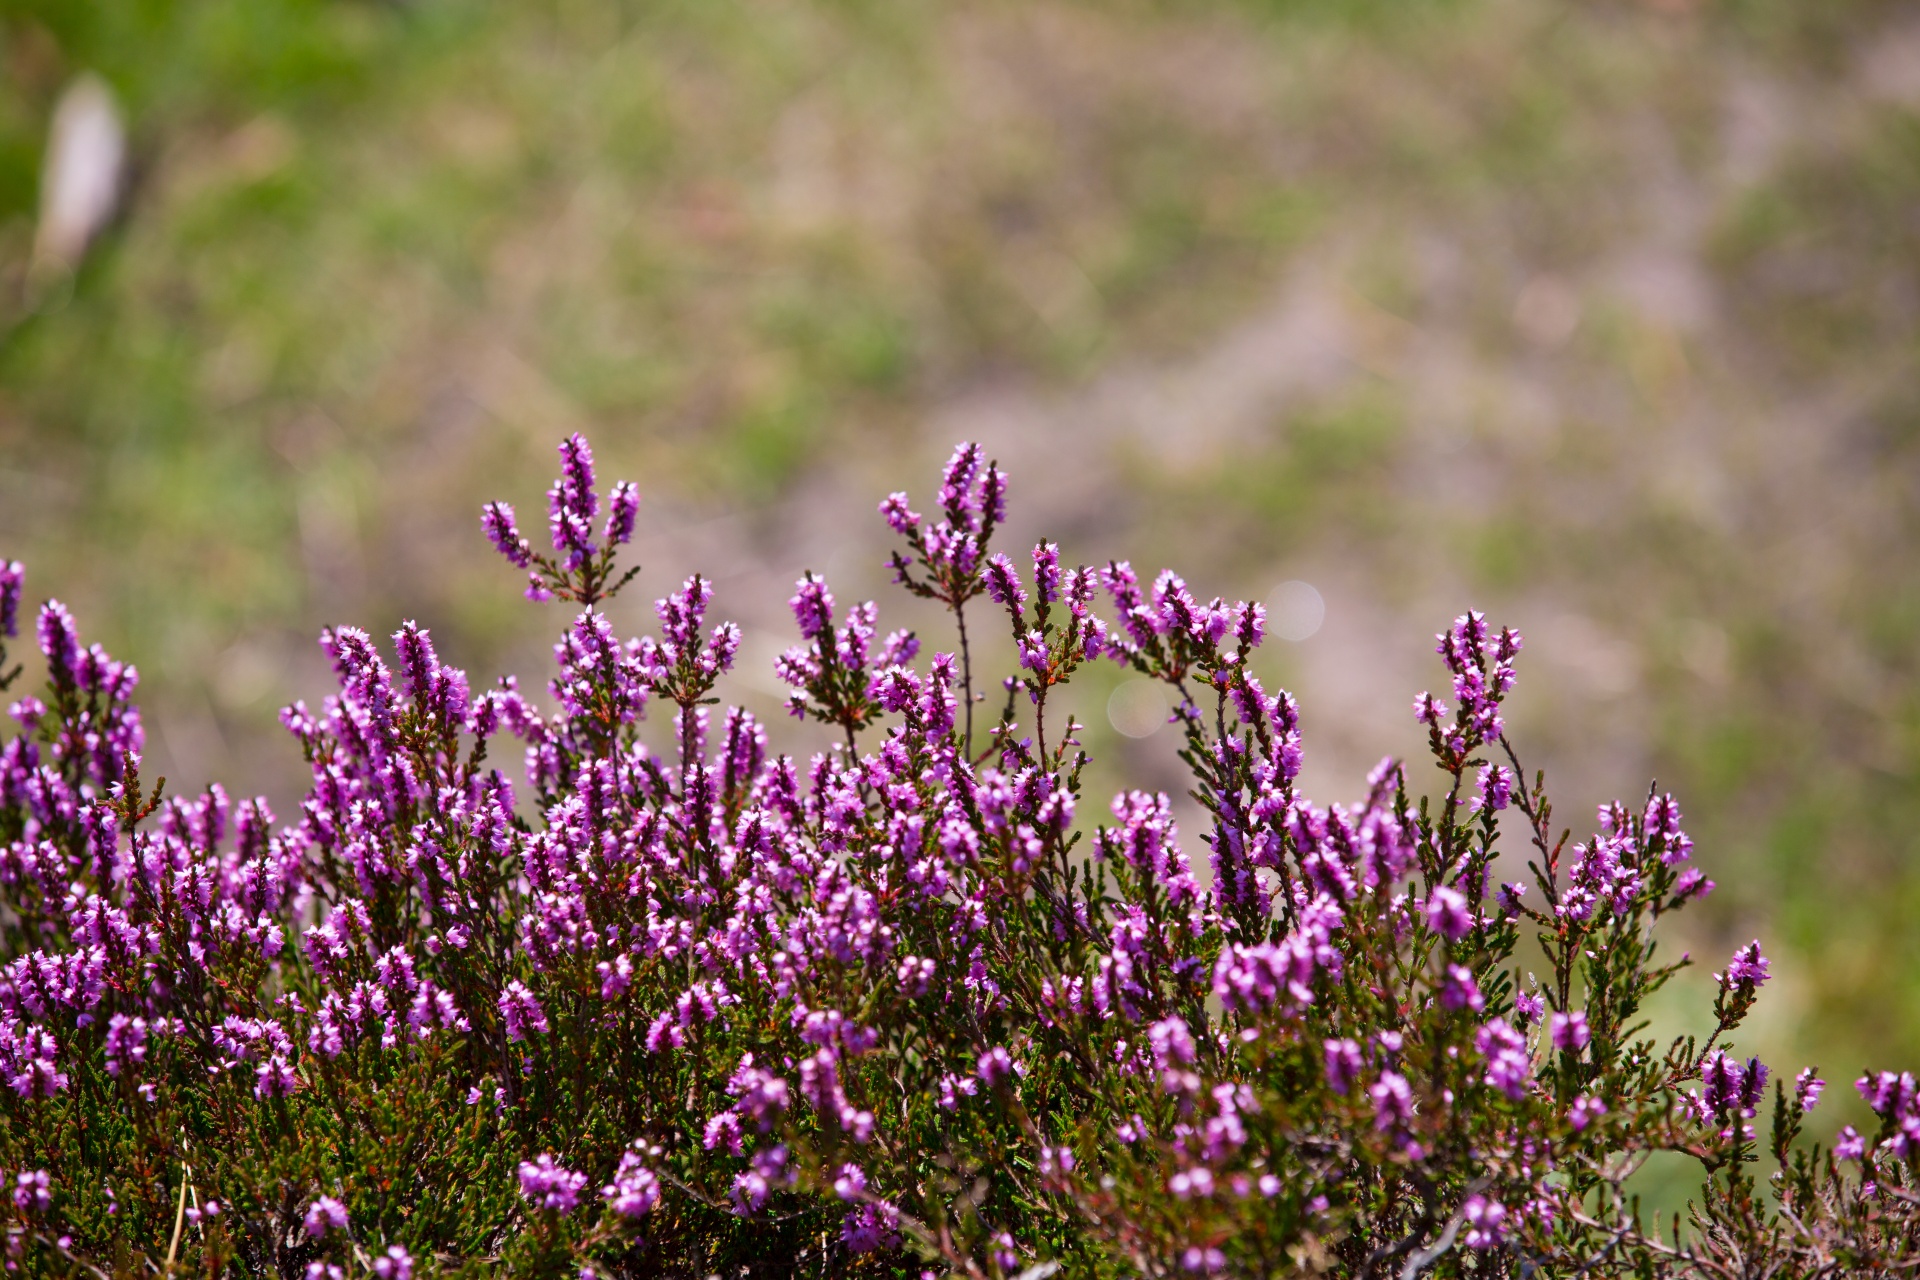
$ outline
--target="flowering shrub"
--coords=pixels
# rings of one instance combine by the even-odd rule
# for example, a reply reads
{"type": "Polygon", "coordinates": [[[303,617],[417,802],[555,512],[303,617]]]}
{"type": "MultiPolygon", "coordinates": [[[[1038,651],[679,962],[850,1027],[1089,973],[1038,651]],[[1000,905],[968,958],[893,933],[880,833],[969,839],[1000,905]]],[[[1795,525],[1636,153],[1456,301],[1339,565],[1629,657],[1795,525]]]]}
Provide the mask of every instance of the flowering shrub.
{"type": "MultiPolygon", "coordinates": [[[[791,601],[801,641],[777,662],[795,716],[822,727],[810,759],[771,755],[755,717],[712,697],[741,643],[698,575],[656,605],[659,634],[622,640],[599,605],[632,577],[618,567],[639,497],[623,483],[601,504],[586,441],[571,438],[549,500],[551,553],[534,550],[505,502],[486,508],[484,530],[538,599],[574,602],[544,712],[510,678],[478,691],[409,623],[387,657],[358,629],[323,632],[339,694],[283,712],[313,779],[293,822],[221,791],[173,797],[143,781],[134,670],[87,646],[57,601],[37,615],[48,692],[19,698],[0,761],[0,1144],[9,1264],[44,1274],[188,1270],[282,1275],[857,1273],[988,1277],[1147,1274],[1905,1273],[1920,1262],[1920,1095],[1910,1074],[1859,1081],[1881,1124],[1823,1149],[1799,1137],[1823,1083],[1806,1070],[1789,1087],[1730,1041],[1770,975],[1757,942],[1725,965],[1707,1033],[1660,1048],[1643,1035],[1646,1000],[1686,962],[1657,959],[1656,922],[1708,891],[1671,796],[1602,807],[1594,834],[1573,844],[1502,728],[1522,639],[1469,612],[1438,637],[1452,697],[1415,699],[1434,771],[1383,760],[1352,804],[1318,807],[1296,789],[1302,746],[1296,703],[1248,670],[1265,625],[1260,605],[1201,600],[1169,572],[1145,586],[1125,562],[1071,568],[1045,543],[1023,564],[992,550],[1008,483],[973,445],[952,456],[931,515],[888,497],[898,584],[951,611],[956,644],[921,661],[922,642],[806,575],[791,601]],[[1169,685],[1208,858],[1196,869],[1167,796],[1129,790],[1101,818],[1081,812],[1084,753],[1062,688],[1097,659],[1169,685]],[[1684,1240],[1642,1219],[1622,1182],[1656,1150],[1697,1157],[1706,1178],[1684,1240]],[[1019,664],[988,703],[968,634],[1008,630],[1019,664]],[[1760,1189],[1762,1143],[1781,1171],[1760,1189]]],[[[17,635],[22,572],[0,570],[0,636],[17,635]]]]}

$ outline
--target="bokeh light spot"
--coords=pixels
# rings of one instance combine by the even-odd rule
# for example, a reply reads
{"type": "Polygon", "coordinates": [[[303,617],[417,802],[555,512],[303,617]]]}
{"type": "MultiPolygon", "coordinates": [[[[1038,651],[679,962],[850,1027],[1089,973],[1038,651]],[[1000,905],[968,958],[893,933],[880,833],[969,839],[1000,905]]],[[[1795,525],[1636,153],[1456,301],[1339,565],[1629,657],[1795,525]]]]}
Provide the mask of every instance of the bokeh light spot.
{"type": "Polygon", "coordinates": [[[1266,601],[1270,631],[1279,638],[1294,642],[1304,641],[1318,632],[1324,623],[1326,611],[1324,598],[1315,587],[1305,581],[1291,580],[1282,583],[1273,590],[1266,601]]]}
{"type": "Polygon", "coordinates": [[[1160,730],[1169,720],[1172,706],[1165,686],[1158,681],[1142,677],[1126,680],[1114,690],[1108,701],[1108,717],[1115,730],[1128,737],[1138,739],[1149,737],[1160,730]]]}

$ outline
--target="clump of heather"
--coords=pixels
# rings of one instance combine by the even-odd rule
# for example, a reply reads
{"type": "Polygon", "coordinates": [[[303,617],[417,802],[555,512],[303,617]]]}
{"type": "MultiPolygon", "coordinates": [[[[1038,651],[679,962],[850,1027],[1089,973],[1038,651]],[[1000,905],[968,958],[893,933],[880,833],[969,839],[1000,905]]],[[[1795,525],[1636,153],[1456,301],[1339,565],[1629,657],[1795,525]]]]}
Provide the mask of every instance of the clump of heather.
{"type": "MultiPolygon", "coordinates": [[[[286,820],[218,788],[181,797],[143,779],[135,670],[88,646],[59,602],[36,615],[47,690],[16,699],[0,761],[0,1198],[8,1267],[36,1274],[170,1272],[317,1277],[510,1274],[1243,1275],[1904,1273],[1920,1262],[1920,1087],[1890,1072],[1858,1081],[1879,1126],[1823,1147],[1800,1134],[1825,1085],[1810,1068],[1788,1082],[1736,1044],[1770,967],[1757,941],[1729,959],[1699,1033],[1662,1048],[1645,1036],[1645,1003],[1687,961],[1658,958],[1657,922],[1709,892],[1671,796],[1605,805],[1577,843],[1505,734],[1522,637],[1468,612],[1436,638],[1450,689],[1413,700],[1426,761],[1383,760],[1342,804],[1301,794],[1301,711],[1250,670],[1266,625],[1261,605],[1201,598],[1176,575],[996,550],[1009,481],[974,445],[957,449],[925,516],[901,492],[881,503],[899,586],[948,610],[953,631],[929,646],[808,573],[791,600],[799,640],[776,664],[816,750],[780,756],[753,715],[714,696],[741,645],[700,575],[655,604],[656,632],[624,638],[600,606],[627,584],[638,491],[623,482],[602,496],[586,440],[571,438],[548,500],[550,554],[522,535],[506,502],[487,506],[482,527],[537,601],[574,605],[543,696],[507,678],[478,689],[410,622],[384,646],[350,626],[322,633],[340,691],[282,714],[312,775],[305,799],[286,820]],[[1168,685],[1202,829],[1183,833],[1167,794],[1087,797],[1070,681],[1102,660],[1168,685]],[[1663,1235],[1621,1187],[1648,1154],[1690,1154],[1705,1176],[1686,1236],[1663,1235]],[[995,633],[1011,642],[1010,672],[975,670],[995,633]]],[[[0,563],[0,689],[16,683],[24,572],[0,563]]]]}

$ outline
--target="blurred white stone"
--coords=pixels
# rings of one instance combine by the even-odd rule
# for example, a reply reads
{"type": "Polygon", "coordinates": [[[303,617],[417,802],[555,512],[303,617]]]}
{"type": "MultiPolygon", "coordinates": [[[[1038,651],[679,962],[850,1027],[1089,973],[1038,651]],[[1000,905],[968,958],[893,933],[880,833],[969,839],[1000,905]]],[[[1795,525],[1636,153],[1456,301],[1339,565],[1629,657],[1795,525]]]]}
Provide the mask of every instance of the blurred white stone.
{"type": "Polygon", "coordinates": [[[126,135],[119,110],[110,88],[96,74],[84,73],[68,87],[55,108],[42,173],[40,209],[33,254],[36,270],[59,269],[70,271],[77,267],[88,247],[112,217],[120,197],[126,160],[126,135]]]}
{"type": "Polygon", "coordinates": [[[1277,585],[1266,601],[1269,629],[1279,638],[1294,642],[1304,641],[1318,632],[1325,621],[1326,608],[1323,596],[1315,587],[1305,581],[1291,580],[1277,585]]]}

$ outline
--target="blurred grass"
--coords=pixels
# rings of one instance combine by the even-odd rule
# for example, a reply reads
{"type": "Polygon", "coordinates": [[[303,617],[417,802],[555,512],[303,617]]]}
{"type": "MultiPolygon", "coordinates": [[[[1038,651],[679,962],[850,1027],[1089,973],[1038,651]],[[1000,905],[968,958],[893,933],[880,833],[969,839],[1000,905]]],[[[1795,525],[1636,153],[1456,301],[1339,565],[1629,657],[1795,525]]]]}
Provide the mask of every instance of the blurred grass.
{"type": "MultiPolygon", "coordinates": [[[[321,682],[311,637],[321,623],[421,617],[476,674],[532,662],[546,627],[472,535],[478,501],[507,494],[531,514],[558,434],[589,429],[610,473],[640,479],[657,531],[736,519],[769,561],[824,530],[872,561],[871,507],[818,511],[819,494],[915,486],[947,443],[921,424],[982,396],[1015,395],[1054,425],[1019,482],[1034,503],[1083,470],[1111,488],[1065,521],[1070,553],[1166,558],[1204,590],[1266,591],[1283,563],[1342,574],[1407,650],[1466,601],[1540,623],[1518,720],[1560,777],[1565,819],[1650,773],[1680,794],[1719,892],[1685,943],[1707,957],[1760,932],[1797,976],[1755,1043],[1848,1080],[1866,1062],[1920,1061],[1920,568],[1920,394],[1912,372],[1920,321],[1920,18],[1898,3],[1223,0],[1219,3],[546,3],[501,7],[470,0],[0,0],[0,547],[147,675],[156,750],[188,774],[283,789],[294,764],[272,710],[321,682]],[[137,169],[128,208],[71,285],[35,301],[23,277],[48,116],[62,86],[84,68],[107,77],[129,117],[137,169]],[[1329,355],[1279,392],[1242,395],[1235,423],[1108,431],[1097,389],[1180,367],[1258,381],[1266,359],[1208,364],[1280,297],[1329,355]]],[[[1270,657],[1280,679],[1318,679],[1312,642],[1270,657]]],[[[1098,749],[1145,769],[1143,753],[1099,730],[1098,749]]]]}

